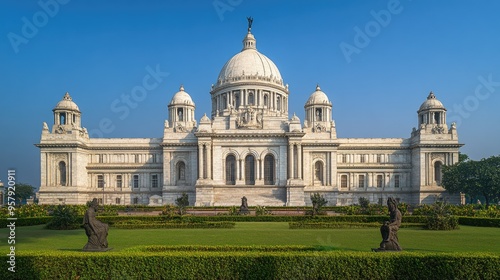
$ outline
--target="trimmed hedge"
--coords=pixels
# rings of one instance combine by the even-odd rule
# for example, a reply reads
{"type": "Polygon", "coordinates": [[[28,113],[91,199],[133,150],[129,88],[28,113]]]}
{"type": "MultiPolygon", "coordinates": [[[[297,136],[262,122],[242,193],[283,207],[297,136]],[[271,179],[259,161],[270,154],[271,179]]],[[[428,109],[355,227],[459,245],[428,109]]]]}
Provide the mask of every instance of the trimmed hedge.
{"type": "Polygon", "coordinates": [[[139,246],[126,249],[126,251],[145,252],[161,252],[184,251],[192,251],[221,252],[279,252],[302,251],[317,251],[322,249],[317,246],[293,245],[274,245],[270,246],[266,245],[241,246],[233,245],[217,245],[213,246],[195,245],[149,245],[145,246],[139,246]]]}
{"type": "MultiPolygon", "coordinates": [[[[332,222],[316,222],[312,223],[306,222],[289,222],[289,229],[333,229],[356,228],[380,228],[381,224],[379,223],[352,223],[344,222],[346,223],[332,222]]],[[[423,228],[425,224],[421,223],[402,223],[400,228],[423,228]]]]}
{"type": "Polygon", "coordinates": [[[459,217],[458,220],[459,224],[462,225],[476,226],[485,227],[500,227],[500,219],[498,218],[487,218],[467,217],[459,217]]]}
{"type": "MultiPolygon", "coordinates": [[[[299,222],[303,221],[312,222],[341,222],[364,223],[382,223],[388,219],[388,216],[347,215],[331,216],[317,216],[313,217],[301,215],[302,216],[251,216],[247,215],[241,216],[230,216],[226,215],[216,216],[176,216],[171,219],[165,216],[99,216],[97,219],[112,226],[114,223],[131,220],[139,220],[152,223],[159,222],[174,221],[193,222],[219,222],[223,221],[238,222],[299,222]]],[[[459,217],[459,224],[463,225],[491,227],[500,227],[500,219],[496,218],[468,217],[459,217]]],[[[17,218],[16,226],[28,226],[45,224],[51,221],[52,217],[17,218]]],[[[402,223],[426,223],[428,217],[424,216],[412,216],[403,216],[402,223]]],[[[9,223],[8,219],[2,218],[0,221],[0,227],[6,227],[9,223]]],[[[83,216],[77,219],[83,220],[83,216]]]]}
{"type": "Polygon", "coordinates": [[[112,226],[116,228],[127,229],[152,229],[156,228],[169,229],[196,228],[234,228],[235,224],[234,222],[206,222],[202,223],[116,223],[112,226]]]}
{"type": "MultiPolygon", "coordinates": [[[[47,217],[35,217],[21,218],[17,218],[17,220],[15,220],[16,227],[21,226],[32,226],[37,225],[46,224],[51,221],[53,217],[49,217],[45,216],[47,217]]],[[[4,228],[12,221],[10,221],[6,219],[0,219],[0,227],[4,228]]]]}
{"type": "MultiPolygon", "coordinates": [[[[197,252],[184,251],[155,253],[137,252],[108,252],[102,253],[45,251],[47,252],[21,252],[16,255],[16,272],[12,273],[6,269],[0,270],[0,279],[168,279],[372,279],[500,279],[500,256],[495,254],[473,253],[412,253],[408,252],[388,253],[328,251],[324,252],[302,252],[298,251],[288,252],[197,252]]],[[[8,256],[2,254],[0,261],[5,264],[8,260],[8,256]]]]}

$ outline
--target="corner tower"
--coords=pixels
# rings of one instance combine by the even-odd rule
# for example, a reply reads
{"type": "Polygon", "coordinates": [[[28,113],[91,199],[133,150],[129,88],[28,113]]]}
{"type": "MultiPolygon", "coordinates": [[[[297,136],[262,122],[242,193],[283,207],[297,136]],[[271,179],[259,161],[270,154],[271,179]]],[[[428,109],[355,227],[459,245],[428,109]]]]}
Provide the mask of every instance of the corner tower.
{"type": "Polygon", "coordinates": [[[334,122],[332,118],[332,104],[329,100],[328,96],[322,91],[318,84],[315,91],[311,94],[304,107],[305,111],[305,117],[304,126],[306,130],[317,133],[324,132],[329,132],[333,133],[332,138],[336,138],[335,126],[334,122]]]}
{"type": "Polygon", "coordinates": [[[70,133],[74,130],[79,131],[81,130],[81,113],[78,107],[71,97],[67,91],[60,102],[59,101],[53,110],[54,118],[54,124],[52,129],[52,133],[60,133],[58,134],[70,133]]]}
{"type": "Polygon", "coordinates": [[[458,204],[460,201],[458,195],[449,195],[441,185],[442,177],[442,167],[446,165],[452,165],[458,162],[458,152],[462,144],[459,144],[456,126],[453,122],[449,129],[446,123],[446,109],[442,103],[438,100],[433,92],[430,92],[426,100],[422,103],[417,112],[418,116],[418,128],[414,128],[411,135],[412,163],[412,188],[418,191],[419,197],[412,202],[418,204],[423,203],[428,204],[432,203],[439,197],[446,198],[449,202],[458,204]]]}
{"type": "Polygon", "coordinates": [[[191,96],[186,92],[184,91],[184,87],[181,85],[179,90],[173,97],[171,101],[168,106],[170,125],[170,127],[174,129],[174,132],[184,132],[191,131],[196,125],[195,114],[195,104],[192,100],[191,96]]]}

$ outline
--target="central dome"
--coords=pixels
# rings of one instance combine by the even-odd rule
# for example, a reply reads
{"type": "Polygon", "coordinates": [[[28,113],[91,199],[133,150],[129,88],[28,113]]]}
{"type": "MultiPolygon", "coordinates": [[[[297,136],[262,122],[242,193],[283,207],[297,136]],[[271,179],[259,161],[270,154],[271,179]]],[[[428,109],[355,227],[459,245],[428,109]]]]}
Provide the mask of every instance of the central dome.
{"type": "Polygon", "coordinates": [[[280,73],[276,65],[269,58],[257,51],[255,45],[256,41],[254,37],[249,31],[243,41],[243,50],[239,53],[235,55],[224,65],[219,74],[217,81],[216,86],[220,86],[229,83],[252,80],[258,80],[283,86],[283,81],[280,73]]]}

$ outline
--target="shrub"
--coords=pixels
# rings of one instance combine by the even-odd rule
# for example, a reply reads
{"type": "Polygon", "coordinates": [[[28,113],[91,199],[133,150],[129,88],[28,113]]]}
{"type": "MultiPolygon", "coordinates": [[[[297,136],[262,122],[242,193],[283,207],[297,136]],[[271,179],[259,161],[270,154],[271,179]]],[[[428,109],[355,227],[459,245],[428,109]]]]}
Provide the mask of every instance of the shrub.
{"type": "Polygon", "coordinates": [[[82,221],[81,217],[78,217],[77,213],[73,208],[62,205],[57,205],[53,212],[53,217],[51,221],[47,225],[47,229],[63,230],[67,230],[79,228],[81,225],[81,221],[82,221]]]}
{"type": "Polygon", "coordinates": [[[271,212],[264,206],[259,206],[259,205],[255,207],[255,214],[256,216],[271,215],[271,212]]]}
{"type": "Polygon", "coordinates": [[[231,216],[239,215],[239,208],[236,206],[231,206],[229,209],[228,214],[231,216]]]}
{"type": "Polygon", "coordinates": [[[449,214],[447,206],[445,202],[436,201],[432,206],[430,215],[428,217],[427,222],[425,228],[432,230],[453,230],[459,228],[458,217],[449,214]]]}
{"type": "Polygon", "coordinates": [[[313,216],[320,214],[323,206],[325,206],[328,202],[323,196],[318,193],[313,193],[315,194],[311,194],[310,198],[313,206],[312,205],[312,210],[308,213],[313,216]]]}
{"type": "Polygon", "coordinates": [[[188,196],[186,193],[182,193],[182,195],[175,200],[175,202],[177,206],[178,210],[178,214],[180,215],[184,215],[185,214],[185,210],[186,208],[189,204],[188,196]]]}
{"type": "Polygon", "coordinates": [[[360,206],[364,209],[368,209],[370,202],[367,198],[363,197],[360,197],[358,200],[360,206]]]}
{"type": "Polygon", "coordinates": [[[168,205],[165,205],[160,214],[161,215],[166,217],[169,218],[169,219],[174,217],[176,213],[175,213],[176,211],[174,210],[176,210],[174,206],[170,204],[166,204],[168,205]]]}

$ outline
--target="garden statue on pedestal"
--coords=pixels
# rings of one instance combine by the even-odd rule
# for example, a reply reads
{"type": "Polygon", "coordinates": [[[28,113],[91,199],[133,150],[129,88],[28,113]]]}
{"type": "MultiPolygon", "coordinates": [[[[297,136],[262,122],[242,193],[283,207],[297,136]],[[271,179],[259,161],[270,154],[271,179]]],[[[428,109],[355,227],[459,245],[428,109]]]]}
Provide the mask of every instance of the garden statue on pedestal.
{"type": "Polygon", "coordinates": [[[108,246],[107,238],[108,232],[108,224],[103,223],[96,219],[96,214],[98,206],[98,202],[96,198],[94,198],[91,203],[84,216],[83,224],[88,240],[87,244],[84,246],[83,251],[107,251],[111,249],[108,246]]]}
{"type": "Polygon", "coordinates": [[[401,251],[402,249],[399,244],[397,234],[397,232],[401,224],[402,217],[401,213],[397,207],[397,202],[393,197],[388,197],[387,204],[389,209],[390,217],[389,221],[384,222],[380,229],[382,237],[382,241],[379,248],[373,249],[372,250],[377,252],[382,251],[401,251]]]}
{"type": "Polygon", "coordinates": [[[242,200],[242,203],[240,207],[239,213],[241,216],[241,214],[245,215],[250,214],[250,212],[248,208],[247,198],[244,195],[241,200],[242,200]]]}

